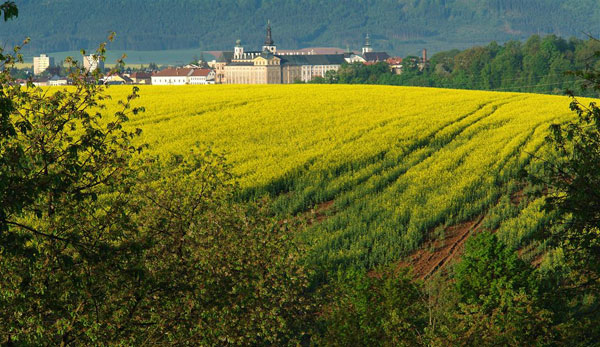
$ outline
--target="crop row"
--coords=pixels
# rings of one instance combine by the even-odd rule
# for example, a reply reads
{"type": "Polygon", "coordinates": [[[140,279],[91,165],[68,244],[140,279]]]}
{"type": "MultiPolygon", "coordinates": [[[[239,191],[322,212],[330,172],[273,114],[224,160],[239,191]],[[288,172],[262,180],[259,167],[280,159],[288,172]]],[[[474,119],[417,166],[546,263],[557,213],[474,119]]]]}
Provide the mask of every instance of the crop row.
{"type": "MultiPolygon", "coordinates": [[[[142,87],[140,103],[146,107],[146,113],[131,121],[131,126],[143,128],[142,141],[148,143],[153,153],[184,153],[197,144],[225,154],[239,179],[245,200],[270,196],[275,212],[283,216],[296,215],[327,201],[334,201],[332,216],[312,226],[301,236],[312,245],[312,260],[330,267],[371,266],[396,260],[417,248],[435,228],[475,219],[497,205],[522,168],[530,164],[531,154],[543,149],[548,124],[571,118],[567,98],[526,94],[373,86],[291,85],[287,86],[142,87]]],[[[518,246],[539,226],[536,220],[544,220],[537,202],[494,226],[511,245],[518,246]]],[[[117,97],[127,93],[126,88],[111,88],[110,92],[117,97]]]]}

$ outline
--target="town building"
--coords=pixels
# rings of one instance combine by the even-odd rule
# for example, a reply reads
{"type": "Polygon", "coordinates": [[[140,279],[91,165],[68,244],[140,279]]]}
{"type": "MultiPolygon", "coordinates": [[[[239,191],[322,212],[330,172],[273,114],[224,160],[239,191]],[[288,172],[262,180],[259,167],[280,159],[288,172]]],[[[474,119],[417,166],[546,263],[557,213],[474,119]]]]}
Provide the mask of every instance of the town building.
{"type": "Polygon", "coordinates": [[[57,75],[53,75],[48,81],[48,85],[51,86],[64,86],[68,84],[68,81],[66,77],[62,77],[57,75]]]}
{"type": "Polygon", "coordinates": [[[370,38],[368,33],[366,34],[365,43],[362,49],[362,51],[363,56],[366,54],[364,53],[369,53],[373,52],[373,50],[370,43],[370,38]]]}
{"type": "Polygon", "coordinates": [[[48,86],[50,85],[49,80],[49,78],[43,77],[39,78],[36,78],[36,79],[32,81],[33,85],[37,87],[43,87],[48,86]]]}
{"type": "Polygon", "coordinates": [[[223,52],[214,64],[216,83],[239,84],[285,84],[310,81],[316,77],[324,77],[328,71],[337,71],[345,61],[345,54],[314,54],[310,52],[291,51],[279,52],[273,39],[271,25],[268,21],[266,31],[266,38],[261,51],[249,51],[243,47],[240,40],[237,41],[233,51],[223,52]]]}
{"type": "Polygon", "coordinates": [[[154,73],[151,77],[151,85],[197,85],[214,84],[215,72],[211,69],[181,68],[168,68],[154,73]]]}
{"type": "MultiPolygon", "coordinates": [[[[292,50],[279,50],[273,39],[270,20],[266,28],[266,38],[261,50],[247,50],[238,39],[233,51],[215,51],[210,53],[219,58],[206,64],[215,71],[215,83],[224,84],[282,84],[300,82],[309,82],[318,77],[324,78],[331,71],[338,71],[343,64],[352,64],[356,63],[370,65],[380,63],[386,63],[390,65],[391,71],[397,74],[401,74],[403,70],[403,59],[399,57],[392,57],[386,52],[374,50],[371,43],[371,38],[368,32],[365,38],[365,42],[360,52],[352,52],[348,46],[345,53],[342,49],[331,47],[321,47],[292,50]]],[[[427,64],[426,50],[423,50],[423,56],[419,63],[419,68],[423,69],[427,64]]]]}
{"type": "MultiPolygon", "coordinates": [[[[268,49],[258,55],[254,56],[254,52],[238,53],[243,52],[243,48],[237,44],[233,59],[223,66],[225,83],[232,84],[277,84],[289,82],[283,82],[282,68],[281,63],[282,59],[272,53],[268,49]]],[[[299,78],[299,73],[298,76],[292,76],[295,77],[299,78]]]]}
{"type": "Polygon", "coordinates": [[[384,62],[391,57],[385,52],[368,52],[363,54],[363,56],[362,56],[366,63],[373,63],[384,62]]]}
{"type": "Polygon", "coordinates": [[[110,75],[103,77],[105,78],[101,81],[106,85],[120,85],[133,84],[133,83],[132,79],[125,75],[119,74],[110,74],[110,75]]]}
{"type": "Polygon", "coordinates": [[[206,68],[202,68],[200,69],[193,69],[193,73],[190,76],[189,80],[189,84],[196,85],[201,85],[214,84],[214,80],[215,74],[214,70],[206,68]]]}
{"type": "Polygon", "coordinates": [[[384,62],[391,57],[385,52],[375,52],[372,47],[369,34],[367,34],[365,38],[365,43],[362,49],[362,56],[361,56],[365,63],[373,63],[384,62]]]}
{"type": "Polygon", "coordinates": [[[128,77],[132,80],[133,84],[142,84],[147,85],[151,84],[151,78],[152,74],[148,72],[139,71],[141,72],[135,72],[131,73],[128,77]]]}
{"type": "Polygon", "coordinates": [[[83,56],[83,66],[86,72],[93,72],[98,69],[100,69],[100,71],[104,70],[104,61],[102,60],[97,56],[95,57],[92,53],[92,55],[83,56]]]}
{"type": "Polygon", "coordinates": [[[345,61],[348,63],[365,63],[366,61],[361,55],[353,53],[349,53],[345,55],[345,61]]]}
{"type": "Polygon", "coordinates": [[[391,71],[396,74],[401,74],[403,69],[403,59],[400,57],[391,57],[386,60],[386,61],[390,67],[391,71]]]}
{"type": "Polygon", "coordinates": [[[45,54],[42,54],[38,57],[34,57],[33,60],[33,70],[35,75],[39,75],[45,71],[50,67],[54,65],[54,58],[50,57],[45,54]]]}
{"type": "Polygon", "coordinates": [[[418,66],[420,71],[423,71],[428,65],[427,49],[423,48],[422,53],[421,61],[418,66]]]}
{"type": "MultiPolygon", "coordinates": [[[[316,54],[314,55],[297,55],[283,56],[284,66],[290,66],[290,70],[299,70],[300,76],[299,80],[302,82],[308,82],[317,77],[324,78],[329,71],[338,71],[342,64],[345,63],[345,54],[316,54]]],[[[287,83],[292,83],[295,81],[293,80],[287,83]]],[[[286,72],[285,67],[283,72],[286,72]]]]}

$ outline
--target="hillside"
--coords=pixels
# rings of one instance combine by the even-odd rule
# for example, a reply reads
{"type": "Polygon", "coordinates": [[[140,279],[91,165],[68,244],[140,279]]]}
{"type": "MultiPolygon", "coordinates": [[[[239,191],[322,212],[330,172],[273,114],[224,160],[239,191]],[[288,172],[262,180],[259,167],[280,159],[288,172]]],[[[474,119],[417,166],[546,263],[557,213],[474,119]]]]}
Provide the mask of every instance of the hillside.
{"type": "MultiPolygon", "coordinates": [[[[541,210],[541,200],[530,200],[516,180],[519,170],[530,163],[530,154],[542,150],[548,125],[571,118],[568,98],[527,94],[449,90],[426,88],[371,86],[292,85],[288,86],[230,86],[142,87],[140,103],[146,105],[146,113],[133,120],[130,126],[143,128],[142,141],[150,144],[150,152],[186,153],[197,143],[226,155],[244,191],[244,198],[271,197],[274,210],[283,219],[298,215],[311,219],[304,235],[312,247],[313,260],[328,267],[371,266],[398,260],[409,255],[429,239],[454,238],[466,226],[496,230],[499,237],[515,249],[527,245],[532,232],[543,226],[547,218],[541,210]]],[[[131,88],[111,87],[110,92],[116,96],[123,96],[131,88]]],[[[527,250],[534,258],[539,252],[535,248],[542,245],[532,244],[527,250]]]]}
{"type": "Polygon", "coordinates": [[[112,49],[136,51],[193,49],[209,50],[230,49],[238,38],[254,49],[264,41],[264,24],[269,18],[273,23],[275,41],[282,48],[297,48],[310,46],[361,47],[365,33],[370,32],[375,48],[404,56],[416,53],[425,46],[433,52],[451,48],[463,48],[496,40],[523,39],[533,34],[555,34],[563,36],[582,36],[582,32],[597,34],[596,24],[600,18],[600,11],[595,0],[548,0],[538,1],[516,0],[402,0],[338,1],[330,0],[308,1],[226,0],[222,1],[194,0],[126,0],[93,1],[89,0],[17,0],[20,11],[19,19],[0,26],[0,36],[9,44],[17,43],[27,36],[33,38],[27,53],[70,51],[94,47],[106,37],[109,31],[116,31],[119,36],[112,49]]]}

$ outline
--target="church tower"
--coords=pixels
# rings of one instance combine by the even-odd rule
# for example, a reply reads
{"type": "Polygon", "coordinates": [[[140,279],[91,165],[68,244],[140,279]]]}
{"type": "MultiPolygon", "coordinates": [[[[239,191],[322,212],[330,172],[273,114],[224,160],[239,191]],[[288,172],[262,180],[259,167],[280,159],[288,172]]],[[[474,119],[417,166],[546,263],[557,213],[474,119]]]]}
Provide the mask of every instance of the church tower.
{"type": "Polygon", "coordinates": [[[238,39],[236,42],[236,45],[234,49],[234,59],[242,59],[244,54],[244,49],[242,45],[241,44],[241,40],[238,39]]]}
{"type": "Polygon", "coordinates": [[[263,50],[264,51],[268,51],[272,53],[272,54],[276,54],[276,46],[272,38],[270,19],[267,24],[266,33],[266,39],[264,43],[263,50]]]}
{"type": "Polygon", "coordinates": [[[362,49],[362,54],[368,53],[373,51],[372,47],[371,47],[369,34],[367,33],[365,40],[365,43],[362,49]]]}

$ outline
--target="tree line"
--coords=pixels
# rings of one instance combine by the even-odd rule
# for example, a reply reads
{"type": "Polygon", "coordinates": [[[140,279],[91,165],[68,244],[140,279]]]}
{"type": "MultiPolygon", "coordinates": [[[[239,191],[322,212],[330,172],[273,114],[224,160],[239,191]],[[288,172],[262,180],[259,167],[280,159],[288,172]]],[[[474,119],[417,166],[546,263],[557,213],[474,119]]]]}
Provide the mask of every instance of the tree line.
{"type": "Polygon", "coordinates": [[[414,56],[404,57],[402,74],[396,74],[391,71],[387,63],[381,62],[373,65],[353,64],[346,64],[336,73],[331,73],[322,79],[316,79],[316,83],[378,84],[466,89],[490,90],[558,94],[562,94],[569,89],[580,95],[596,95],[593,91],[586,87],[587,80],[568,72],[578,70],[597,69],[600,64],[596,53],[600,47],[600,43],[595,39],[580,40],[576,38],[566,39],[553,35],[542,37],[533,34],[526,42],[510,41],[502,45],[492,42],[486,46],[478,46],[461,51],[455,50],[440,52],[432,56],[425,66],[421,65],[421,59],[414,56]]]}

